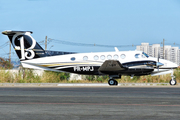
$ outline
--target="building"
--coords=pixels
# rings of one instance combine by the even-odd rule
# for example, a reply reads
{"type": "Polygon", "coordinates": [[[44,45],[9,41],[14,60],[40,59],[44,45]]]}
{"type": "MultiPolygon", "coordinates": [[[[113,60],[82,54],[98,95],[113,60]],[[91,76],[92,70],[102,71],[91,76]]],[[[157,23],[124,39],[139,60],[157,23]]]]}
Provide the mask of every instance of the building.
{"type": "Polygon", "coordinates": [[[170,61],[171,61],[178,64],[179,63],[178,58],[178,52],[179,48],[177,47],[172,47],[170,50],[170,61]]]}
{"type": "Polygon", "coordinates": [[[164,49],[163,51],[163,47],[160,46],[160,44],[157,44],[149,45],[149,43],[141,43],[141,45],[137,46],[136,45],[136,50],[141,51],[142,51],[148,54],[149,56],[158,58],[158,55],[161,59],[165,59],[173,62],[179,65],[180,65],[180,51],[179,47],[171,47],[170,45],[166,45],[165,44],[164,49]]]}

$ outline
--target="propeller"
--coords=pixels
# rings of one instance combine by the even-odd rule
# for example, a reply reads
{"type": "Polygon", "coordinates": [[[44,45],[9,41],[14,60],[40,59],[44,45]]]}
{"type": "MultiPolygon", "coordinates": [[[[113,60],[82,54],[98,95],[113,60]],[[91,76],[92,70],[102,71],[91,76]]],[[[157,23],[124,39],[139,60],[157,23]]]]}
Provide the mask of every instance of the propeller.
{"type": "Polygon", "coordinates": [[[159,50],[158,53],[157,62],[149,62],[145,64],[152,66],[155,66],[158,70],[159,72],[159,67],[164,65],[164,64],[159,62],[160,56],[159,50]]]}
{"type": "Polygon", "coordinates": [[[156,66],[159,72],[159,66],[163,66],[164,64],[159,62],[160,57],[160,53],[158,51],[158,56],[156,64],[156,66]]]}
{"type": "Polygon", "coordinates": [[[160,55],[159,50],[158,52],[158,57],[157,59],[158,63],[157,61],[156,65],[159,72],[159,64],[158,66],[160,55]]]}

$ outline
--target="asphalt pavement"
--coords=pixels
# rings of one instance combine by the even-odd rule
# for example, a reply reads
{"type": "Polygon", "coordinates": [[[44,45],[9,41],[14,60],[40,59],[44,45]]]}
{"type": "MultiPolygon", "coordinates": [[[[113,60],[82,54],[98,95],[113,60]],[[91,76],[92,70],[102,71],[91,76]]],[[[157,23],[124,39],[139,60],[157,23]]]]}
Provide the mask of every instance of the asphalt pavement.
{"type": "Polygon", "coordinates": [[[107,86],[109,87],[0,87],[0,119],[15,120],[58,120],[96,120],[94,119],[101,120],[139,120],[150,119],[163,120],[168,119],[175,120],[180,119],[180,87],[118,87],[113,87],[107,86]]]}

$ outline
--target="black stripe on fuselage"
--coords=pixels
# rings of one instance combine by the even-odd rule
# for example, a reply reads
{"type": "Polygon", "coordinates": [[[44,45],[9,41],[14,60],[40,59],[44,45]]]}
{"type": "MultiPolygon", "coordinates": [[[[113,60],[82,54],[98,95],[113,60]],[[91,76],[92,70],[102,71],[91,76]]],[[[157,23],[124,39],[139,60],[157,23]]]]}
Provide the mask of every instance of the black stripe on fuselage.
{"type": "Polygon", "coordinates": [[[91,66],[89,67],[91,68],[85,69],[90,66],[88,66],[84,66],[84,70],[83,67],[76,68],[74,67],[65,68],[59,69],[55,69],[58,70],[66,72],[81,74],[88,75],[101,75],[105,74],[110,75],[134,75],[134,76],[147,75],[152,74],[150,73],[155,70],[152,68],[153,69],[147,68],[148,69],[144,68],[136,68],[118,71],[109,71],[105,72],[107,71],[103,72],[103,73],[98,71],[99,67],[100,66],[91,66]]]}
{"type": "Polygon", "coordinates": [[[100,66],[87,64],[73,64],[69,63],[69,65],[49,66],[48,67],[48,68],[57,70],[67,72],[80,74],[89,75],[100,75],[104,74],[113,75],[120,75],[118,74],[125,75],[132,75],[132,74],[136,76],[143,75],[149,75],[153,70],[154,72],[154,68],[152,67],[143,68],[139,67],[139,68],[136,66],[146,65],[149,63],[147,62],[151,62],[155,63],[155,61],[135,61],[133,62],[129,62],[121,64],[126,67],[126,66],[131,67],[135,66],[138,68],[128,68],[127,70],[111,71],[103,72],[103,73],[98,71],[98,70],[100,66]]]}
{"type": "Polygon", "coordinates": [[[144,61],[136,61],[123,63],[121,64],[125,67],[130,67],[137,66],[140,65],[138,66],[143,65],[147,65],[152,64],[156,65],[156,61],[148,60],[144,61]]]}

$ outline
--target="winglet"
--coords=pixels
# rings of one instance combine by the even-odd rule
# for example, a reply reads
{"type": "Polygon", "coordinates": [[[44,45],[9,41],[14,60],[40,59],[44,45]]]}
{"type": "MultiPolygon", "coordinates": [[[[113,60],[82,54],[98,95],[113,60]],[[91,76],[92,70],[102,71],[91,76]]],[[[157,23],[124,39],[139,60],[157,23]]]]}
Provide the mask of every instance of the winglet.
{"type": "Polygon", "coordinates": [[[119,52],[118,48],[116,47],[114,47],[115,51],[115,52],[119,52]]]}

